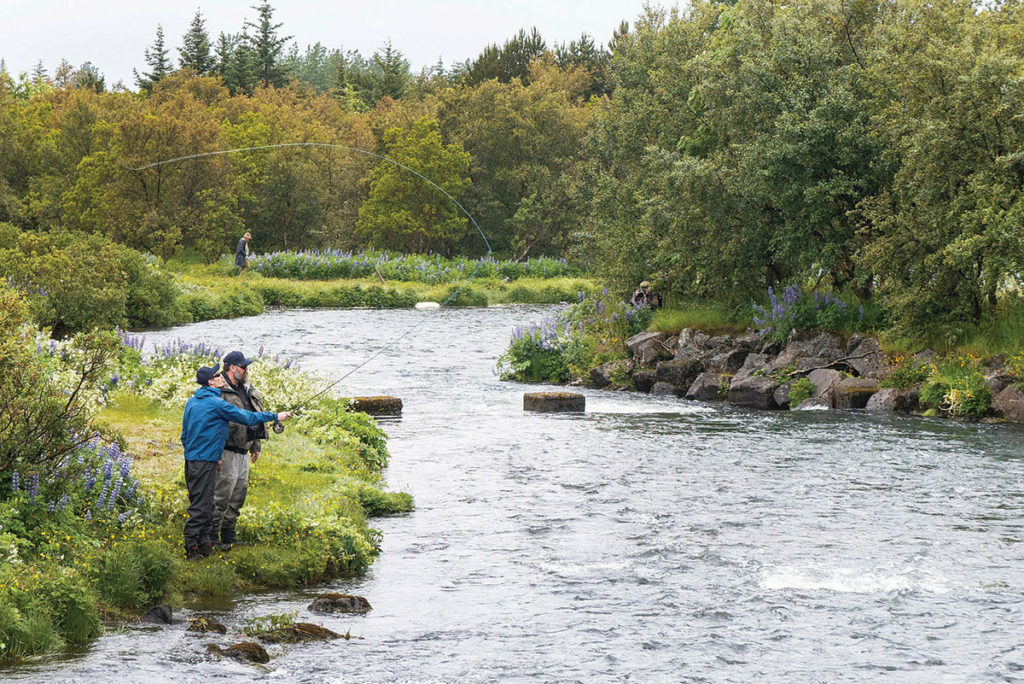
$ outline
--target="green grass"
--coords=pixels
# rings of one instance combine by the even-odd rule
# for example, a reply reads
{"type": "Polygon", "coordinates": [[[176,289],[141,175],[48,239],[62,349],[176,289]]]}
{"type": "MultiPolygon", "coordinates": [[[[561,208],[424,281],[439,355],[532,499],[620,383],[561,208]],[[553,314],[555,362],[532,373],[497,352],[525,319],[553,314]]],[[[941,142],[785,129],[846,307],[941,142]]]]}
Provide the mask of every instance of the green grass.
{"type": "Polygon", "coordinates": [[[694,303],[678,308],[664,308],[656,311],[649,327],[650,330],[670,334],[676,334],[685,328],[695,328],[715,334],[731,334],[740,333],[751,324],[751,320],[738,320],[735,312],[723,306],[710,303],[694,303]]]}

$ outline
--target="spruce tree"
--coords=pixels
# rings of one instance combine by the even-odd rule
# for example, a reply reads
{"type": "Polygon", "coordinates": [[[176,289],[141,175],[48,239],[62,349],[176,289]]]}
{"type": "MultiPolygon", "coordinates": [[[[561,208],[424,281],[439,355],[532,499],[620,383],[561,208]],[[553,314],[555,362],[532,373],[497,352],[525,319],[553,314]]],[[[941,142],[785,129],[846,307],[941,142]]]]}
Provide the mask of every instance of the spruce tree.
{"type": "Polygon", "coordinates": [[[166,47],[162,25],[158,24],[155,41],[151,48],[145,49],[145,61],[151,70],[140,76],[137,71],[133,70],[137,85],[144,90],[151,93],[154,85],[171,72],[171,64],[168,58],[168,51],[166,47]]]}
{"type": "Polygon", "coordinates": [[[279,37],[277,31],[283,24],[273,24],[273,9],[267,1],[252,8],[257,10],[259,17],[258,23],[246,22],[245,27],[253,30],[253,34],[249,37],[248,42],[252,52],[252,58],[255,77],[260,84],[281,87],[286,83],[286,71],[284,66],[281,62],[281,54],[285,44],[293,36],[279,37]]]}
{"type": "Polygon", "coordinates": [[[214,59],[210,49],[210,41],[201,12],[197,10],[191,22],[190,27],[183,38],[183,45],[179,50],[180,54],[179,65],[181,69],[191,69],[196,75],[204,75],[210,73],[214,67],[214,59]]]}

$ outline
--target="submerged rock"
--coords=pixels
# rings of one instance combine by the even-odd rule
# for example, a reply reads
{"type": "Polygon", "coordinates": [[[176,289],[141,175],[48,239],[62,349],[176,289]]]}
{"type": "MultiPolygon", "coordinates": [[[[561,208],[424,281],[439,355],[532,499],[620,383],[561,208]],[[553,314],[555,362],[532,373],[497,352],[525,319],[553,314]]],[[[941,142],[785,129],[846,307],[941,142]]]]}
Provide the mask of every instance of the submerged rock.
{"type": "Polygon", "coordinates": [[[168,604],[162,604],[151,608],[143,615],[142,620],[144,622],[163,624],[171,624],[173,615],[172,607],[168,604]]]}
{"type": "Polygon", "coordinates": [[[227,630],[225,625],[209,618],[193,618],[191,621],[187,631],[201,633],[211,633],[226,634],[227,630]]]}
{"type": "Polygon", "coordinates": [[[524,411],[549,412],[585,412],[585,396],[581,394],[568,392],[538,392],[538,393],[524,393],[524,411]]]}
{"type": "Polygon", "coordinates": [[[309,623],[297,622],[291,625],[271,630],[257,635],[260,640],[269,643],[295,643],[313,641],[322,641],[341,638],[341,635],[321,626],[309,623]]]}
{"type": "Polygon", "coordinates": [[[224,649],[216,644],[208,644],[207,651],[223,657],[228,657],[241,662],[246,662],[264,664],[268,663],[270,658],[266,650],[259,644],[255,642],[241,642],[224,649]]]}
{"type": "Polygon", "coordinates": [[[401,399],[397,397],[387,396],[373,396],[369,397],[352,397],[348,408],[353,411],[365,413],[374,416],[400,416],[403,408],[403,403],[401,399]]]}
{"type": "Polygon", "coordinates": [[[372,609],[367,599],[360,596],[337,593],[326,593],[315,598],[308,608],[309,611],[324,613],[366,613],[372,609]]]}

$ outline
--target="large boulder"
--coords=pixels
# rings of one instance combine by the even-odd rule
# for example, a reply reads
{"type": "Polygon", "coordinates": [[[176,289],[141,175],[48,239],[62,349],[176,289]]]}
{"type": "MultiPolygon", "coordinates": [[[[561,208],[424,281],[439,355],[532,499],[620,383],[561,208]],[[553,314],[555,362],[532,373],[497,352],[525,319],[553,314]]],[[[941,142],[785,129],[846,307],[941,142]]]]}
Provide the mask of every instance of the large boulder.
{"type": "Polygon", "coordinates": [[[750,353],[746,358],[743,365],[735,374],[734,381],[748,377],[760,372],[767,372],[770,357],[766,354],[754,353],[750,353]]]}
{"type": "Polygon", "coordinates": [[[592,369],[590,373],[590,378],[593,385],[598,388],[602,388],[614,383],[616,379],[621,379],[628,376],[632,371],[634,367],[633,361],[629,359],[618,359],[606,363],[592,369]]]}
{"type": "Polygon", "coordinates": [[[786,409],[790,408],[790,400],[789,395],[794,381],[789,380],[775,388],[773,399],[777,407],[781,409],[786,409]]]}
{"type": "Polygon", "coordinates": [[[738,376],[732,380],[728,393],[728,403],[743,407],[763,409],[772,409],[777,408],[773,395],[780,384],[769,376],[749,375],[742,378],[738,376]]]}
{"type": "Polygon", "coordinates": [[[773,368],[796,367],[801,370],[807,370],[811,368],[824,365],[844,357],[845,351],[840,339],[836,334],[828,332],[810,332],[794,330],[789,336],[786,346],[772,364],[773,368]],[[800,368],[800,359],[804,359],[805,368],[800,368]],[[814,359],[813,364],[809,364],[805,359],[814,359]]]}
{"type": "Polygon", "coordinates": [[[656,378],[658,382],[668,383],[675,387],[679,395],[684,394],[695,379],[704,370],[703,363],[696,359],[675,359],[658,363],[656,367],[656,378]]]}
{"type": "Polygon", "coordinates": [[[711,338],[708,334],[695,329],[687,328],[680,332],[677,342],[677,353],[689,349],[695,349],[705,351],[709,348],[708,343],[711,338]]]}
{"type": "Polygon", "coordinates": [[[860,409],[866,406],[870,398],[878,390],[878,383],[875,379],[851,377],[843,380],[831,388],[828,395],[830,407],[837,409],[860,409]]]}
{"type": "Polygon", "coordinates": [[[872,378],[885,378],[889,372],[886,356],[876,338],[861,334],[855,334],[849,340],[847,346],[847,356],[845,360],[859,376],[872,378]]]}
{"type": "Polygon", "coordinates": [[[734,338],[734,344],[736,348],[744,349],[748,351],[754,351],[761,345],[763,340],[762,336],[755,333],[751,333],[734,338]]]}
{"type": "Polygon", "coordinates": [[[644,332],[633,336],[626,340],[626,345],[632,354],[634,359],[637,363],[647,365],[662,359],[668,359],[673,357],[672,348],[665,345],[665,334],[658,332],[644,332]]]}
{"type": "Polygon", "coordinates": [[[999,394],[994,397],[992,407],[994,411],[1008,421],[1017,422],[1024,422],[1024,393],[1015,384],[1011,384],[1003,389],[999,394]]]}
{"type": "Polygon", "coordinates": [[[750,352],[746,349],[734,348],[716,354],[705,361],[705,370],[709,372],[720,373],[735,374],[742,368],[745,361],[750,352]]]}
{"type": "Polygon", "coordinates": [[[688,400],[709,401],[721,401],[723,398],[723,383],[729,376],[718,373],[704,372],[699,375],[690,386],[685,396],[688,400]]]}
{"type": "Polygon", "coordinates": [[[996,396],[1013,383],[1017,381],[1017,377],[1009,372],[1007,369],[997,369],[990,372],[985,375],[985,382],[994,397],[996,396]]]}
{"type": "Polygon", "coordinates": [[[665,382],[655,382],[650,391],[651,396],[677,396],[677,389],[672,384],[665,382]]]}
{"type": "Polygon", "coordinates": [[[811,381],[815,388],[815,391],[812,397],[820,398],[826,396],[833,387],[841,382],[844,378],[843,374],[838,371],[831,369],[817,369],[810,372],[806,377],[811,381]]]}
{"type": "Polygon", "coordinates": [[[656,381],[656,371],[652,370],[642,370],[634,373],[632,379],[634,387],[639,391],[645,393],[650,393],[656,381]]]}
{"type": "Polygon", "coordinates": [[[919,406],[919,390],[915,388],[900,389],[892,388],[883,388],[871,396],[865,406],[865,410],[876,412],[890,412],[909,413],[915,411],[919,406]]]}

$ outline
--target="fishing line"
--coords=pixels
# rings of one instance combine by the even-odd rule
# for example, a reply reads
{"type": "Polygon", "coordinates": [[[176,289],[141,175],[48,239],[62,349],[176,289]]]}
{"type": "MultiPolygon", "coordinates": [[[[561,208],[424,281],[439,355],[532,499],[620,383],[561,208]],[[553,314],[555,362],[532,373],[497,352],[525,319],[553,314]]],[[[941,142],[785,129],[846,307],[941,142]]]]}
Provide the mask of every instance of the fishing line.
{"type": "MultiPolygon", "coordinates": [[[[464,206],[442,187],[419,172],[389,157],[370,151],[337,143],[293,142],[236,148],[193,154],[162,160],[138,167],[132,167],[121,164],[124,169],[137,172],[141,172],[165,165],[216,156],[221,156],[240,152],[257,151],[294,147],[312,148],[317,147],[340,149],[367,155],[392,164],[416,176],[440,192],[464,213],[482,238],[487,249],[486,253],[480,262],[492,255],[491,245],[477,222],[464,206]]],[[[289,410],[296,411],[324,394],[393,346],[424,322],[425,318],[410,327],[342,376],[289,410]]],[[[466,285],[462,285],[458,287],[439,304],[443,306],[454,299],[466,285]]],[[[471,280],[483,263],[479,263],[466,281],[471,280]]],[[[283,433],[283,424],[275,424],[275,432],[280,427],[283,433]]]]}

